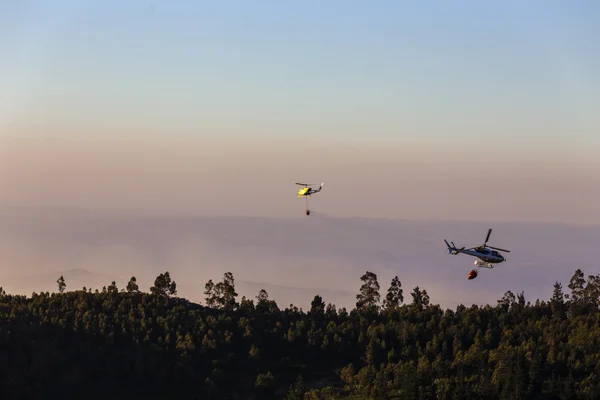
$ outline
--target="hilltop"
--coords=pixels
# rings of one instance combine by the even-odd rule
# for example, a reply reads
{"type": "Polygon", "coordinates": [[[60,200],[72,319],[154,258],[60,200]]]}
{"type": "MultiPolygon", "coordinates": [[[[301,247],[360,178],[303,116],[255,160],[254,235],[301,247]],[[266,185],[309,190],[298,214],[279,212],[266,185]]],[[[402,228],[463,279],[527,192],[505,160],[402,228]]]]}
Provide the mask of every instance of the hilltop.
{"type": "Polygon", "coordinates": [[[0,345],[1,349],[0,390],[9,397],[46,398],[64,397],[96,399],[162,398],[209,399],[282,399],[291,400],[461,398],[502,399],[524,398],[541,399],[593,399],[600,395],[597,364],[600,335],[600,275],[587,276],[577,269],[565,292],[557,281],[550,300],[529,302],[523,293],[506,292],[495,306],[444,309],[432,302],[426,290],[407,287],[396,277],[387,285],[369,270],[361,276],[353,309],[339,308],[316,295],[304,312],[293,305],[282,307],[263,289],[251,298],[239,297],[232,273],[205,283],[203,306],[178,297],[176,279],[168,272],[159,274],[148,292],[141,291],[135,276],[121,289],[114,282],[100,289],[69,290],[64,276],[57,279],[59,293],[33,293],[31,297],[10,295],[0,288],[0,345]]]}

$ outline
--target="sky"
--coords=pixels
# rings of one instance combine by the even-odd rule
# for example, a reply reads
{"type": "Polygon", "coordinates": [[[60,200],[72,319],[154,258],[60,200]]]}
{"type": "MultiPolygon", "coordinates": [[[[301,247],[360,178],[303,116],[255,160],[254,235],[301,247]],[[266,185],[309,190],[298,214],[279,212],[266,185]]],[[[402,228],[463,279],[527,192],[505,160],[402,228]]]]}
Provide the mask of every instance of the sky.
{"type": "Polygon", "coordinates": [[[414,2],[304,1],[253,2],[249,1],[8,1],[0,3],[0,186],[0,205],[51,206],[133,210],[147,213],[286,216],[303,212],[304,203],[295,197],[295,181],[327,182],[322,193],[311,198],[311,207],[339,215],[394,218],[541,221],[600,224],[597,199],[600,194],[600,112],[599,2],[593,1],[414,2]]]}

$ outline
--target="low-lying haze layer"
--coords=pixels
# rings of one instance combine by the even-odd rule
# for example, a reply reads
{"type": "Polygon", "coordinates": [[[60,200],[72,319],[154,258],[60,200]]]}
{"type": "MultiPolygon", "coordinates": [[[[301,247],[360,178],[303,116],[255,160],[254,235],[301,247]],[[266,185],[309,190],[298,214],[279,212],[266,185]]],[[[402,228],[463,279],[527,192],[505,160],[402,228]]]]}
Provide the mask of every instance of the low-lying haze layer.
{"type": "Polygon", "coordinates": [[[378,274],[382,295],[386,291],[393,276],[398,275],[403,284],[405,299],[410,302],[410,293],[415,286],[427,290],[433,302],[452,308],[459,304],[495,303],[505,291],[524,292],[528,300],[549,299],[554,281],[562,281],[565,288],[576,267],[588,274],[599,273],[595,250],[600,239],[600,228],[561,224],[456,222],[338,218],[316,211],[310,216],[284,219],[231,217],[197,218],[156,218],[65,209],[5,209],[0,218],[0,262],[1,284],[8,292],[29,294],[34,291],[56,290],[56,279],[63,273],[68,289],[74,290],[86,286],[100,289],[115,280],[122,289],[131,276],[136,276],[141,288],[147,291],[159,273],[169,271],[178,285],[179,295],[195,301],[203,300],[204,285],[208,279],[220,280],[225,272],[233,271],[239,296],[253,297],[264,287],[280,306],[294,305],[307,307],[315,293],[338,306],[353,307],[361,276],[367,269],[378,274]],[[494,229],[489,244],[511,250],[505,263],[492,270],[482,270],[477,280],[467,281],[466,275],[473,266],[473,258],[464,255],[448,256],[443,239],[453,240],[457,245],[480,245],[489,227],[494,229]]]}

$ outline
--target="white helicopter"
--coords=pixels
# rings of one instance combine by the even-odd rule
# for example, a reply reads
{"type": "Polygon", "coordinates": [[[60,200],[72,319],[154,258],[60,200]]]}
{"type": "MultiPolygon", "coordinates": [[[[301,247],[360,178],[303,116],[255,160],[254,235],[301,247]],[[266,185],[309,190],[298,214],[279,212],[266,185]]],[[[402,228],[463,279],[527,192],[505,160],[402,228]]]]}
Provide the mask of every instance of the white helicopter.
{"type": "MultiPolygon", "coordinates": [[[[449,254],[455,255],[462,253],[479,258],[473,262],[477,267],[481,267],[490,269],[494,268],[494,264],[498,264],[506,261],[506,258],[497,251],[510,252],[509,250],[488,246],[486,245],[493,229],[489,229],[486,239],[483,245],[470,248],[463,247],[458,249],[452,241],[451,245],[444,239],[448,249],[449,254]]],[[[477,270],[474,269],[469,272],[468,277],[469,280],[475,279],[478,275],[477,270]]]]}

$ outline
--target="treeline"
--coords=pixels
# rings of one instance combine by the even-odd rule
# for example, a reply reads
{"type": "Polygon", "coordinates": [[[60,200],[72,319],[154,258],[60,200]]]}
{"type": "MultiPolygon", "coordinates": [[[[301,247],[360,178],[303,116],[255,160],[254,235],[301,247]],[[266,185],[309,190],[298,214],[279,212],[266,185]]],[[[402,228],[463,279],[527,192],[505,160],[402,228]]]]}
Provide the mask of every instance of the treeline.
{"type": "Polygon", "coordinates": [[[254,299],[237,296],[233,274],[226,272],[220,282],[206,282],[204,306],[176,297],[178,288],[168,272],[159,275],[148,293],[141,292],[134,276],[122,290],[114,283],[97,291],[88,288],[67,292],[64,277],[57,279],[59,293],[33,293],[31,297],[6,294],[0,287],[0,392],[3,398],[78,398],[289,399],[436,399],[600,399],[600,276],[587,276],[578,269],[569,282],[567,294],[557,281],[551,300],[527,302],[523,293],[506,292],[495,306],[460,306],[452,311],[431,303],[427,292],[416,286],[406,301],[400,279],[394,278],[383,294],[375,273],[367,272],[362,276],[354,310],[338,309],[316,294],[306,312],[292,305],[282,308],[262,289],[254,299]]]}

